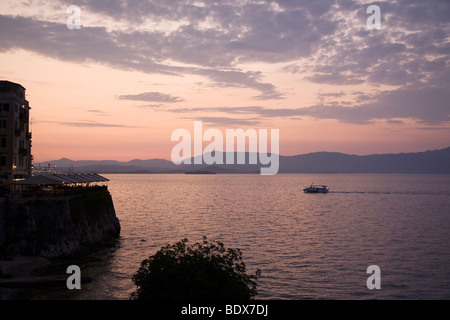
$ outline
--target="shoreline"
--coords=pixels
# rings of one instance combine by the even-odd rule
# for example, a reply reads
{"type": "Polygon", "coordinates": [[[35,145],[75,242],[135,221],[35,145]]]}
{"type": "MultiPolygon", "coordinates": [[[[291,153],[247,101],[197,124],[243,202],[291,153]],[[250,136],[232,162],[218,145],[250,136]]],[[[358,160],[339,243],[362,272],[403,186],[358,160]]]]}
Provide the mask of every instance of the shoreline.
{"type": "Polygon", "coordinates": [[[38,270],[49,266],[53,263],[48,258],[33,256],[28,257],[24,256],[16,256],[9,259],[0,260],[0,300],[14,300],[18,297],[22,297],[22,292],[21,288],[27,287],[34,281],[40,277],[34,273],[38,270]],[[18,286],[17,283],[22,283],[22,286],[18,286]]]}
{"type": "MultiPolygon", "coordinates": [[[[35,295],[31,292],[34,290],[49,289],[65,289],[67,285],[66,282],[70,274],[66,274],[66,269],[70,262],[70,259],[51,259],[39,256],[16,256],[9,259],[0,260],[0,300],[18,300],[34,299],[35,295]],[[22,295],[26,291],[28,295],[22,295]]],[[[88,283],[93,280],[91,277],[81,276],[81,283],[88,283]]]]}

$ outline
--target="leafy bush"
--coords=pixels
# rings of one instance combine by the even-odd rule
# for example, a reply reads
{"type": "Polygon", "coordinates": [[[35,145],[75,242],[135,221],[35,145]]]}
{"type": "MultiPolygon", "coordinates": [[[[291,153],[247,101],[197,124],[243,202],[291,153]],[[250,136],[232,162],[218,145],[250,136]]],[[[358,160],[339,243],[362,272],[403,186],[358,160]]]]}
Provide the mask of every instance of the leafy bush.
{"type": "Polygon", "coordinates": [[[174,244],[163,247],[153,255],[142,261],[139,269],[132,279],[137,287],[136,291],[131,294],[131,299],[138,300],[248,300],[252,298],[257,294],[256,281],[260,276],[261,270],[257,270],[255,275],[246,275],[246,266],[242,259],[242,252],[238,249],[226,249],[222,242],[210,241],[204,236],[203,241],[189,246],[186,238],[174,244]]]}

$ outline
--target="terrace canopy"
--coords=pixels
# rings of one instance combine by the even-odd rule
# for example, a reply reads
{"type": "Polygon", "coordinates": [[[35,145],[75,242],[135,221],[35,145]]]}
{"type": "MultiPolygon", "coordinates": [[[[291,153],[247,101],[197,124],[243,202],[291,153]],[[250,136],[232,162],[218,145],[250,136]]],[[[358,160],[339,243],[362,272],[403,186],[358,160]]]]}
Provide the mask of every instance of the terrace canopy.
{"type": "Polygon", "coordinates": [[[48,174],[41,174],[27,178],[27,179],[15,182],[16,185],[34,186],[43,185],[76,185],[93,183],[97,183],[106,182],[110,180],[106,178],[94,173],[84,174],[56,174],[50,173],[48,174]]]}

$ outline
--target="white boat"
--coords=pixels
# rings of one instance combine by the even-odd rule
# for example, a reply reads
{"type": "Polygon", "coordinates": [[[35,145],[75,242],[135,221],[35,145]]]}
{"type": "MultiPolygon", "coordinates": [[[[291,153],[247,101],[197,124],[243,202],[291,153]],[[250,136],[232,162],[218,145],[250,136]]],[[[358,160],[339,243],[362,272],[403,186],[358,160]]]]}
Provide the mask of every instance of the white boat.
{"type": "Polygon", "coordinates": [[[306,193],[328,193],[329,191],[326,185],[313,185],[313,184],[309,187],[302,190],[306,193]]]}

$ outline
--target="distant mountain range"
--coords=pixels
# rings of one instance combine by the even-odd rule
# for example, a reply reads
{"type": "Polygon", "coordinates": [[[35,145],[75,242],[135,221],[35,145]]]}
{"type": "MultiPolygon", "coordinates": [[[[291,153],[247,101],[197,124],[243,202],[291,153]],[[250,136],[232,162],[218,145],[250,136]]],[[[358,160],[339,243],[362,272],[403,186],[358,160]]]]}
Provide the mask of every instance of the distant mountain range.
{"type": "MultiPolygon", "coordinates": [[[[292,156],[279,156],[279,173],[415,173],[450,174],[450,147],[443,149],[416,153],[378,154],[362,156],[331,152],[318,152],[292,156]]],[[[134,160],[123,162],[111,160],[97,161],[90,160],[76,161],[65,158],[58,160],[34,164],[34,168],[56,168],[61,172],[87,173],[85,172],[108,173],[184,173],[188,172],[233,173],[260,173],[261,164],[250,165],[248,161],[249,154],[245,153],[246,161],[244,165],[230,164],[215,165],[197,164],[186,165],[188,164],[175,165],[171,161],[162,159],[134,160]]]]}

